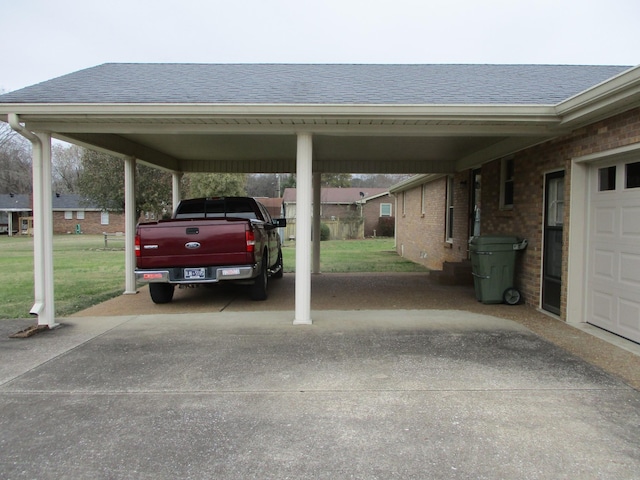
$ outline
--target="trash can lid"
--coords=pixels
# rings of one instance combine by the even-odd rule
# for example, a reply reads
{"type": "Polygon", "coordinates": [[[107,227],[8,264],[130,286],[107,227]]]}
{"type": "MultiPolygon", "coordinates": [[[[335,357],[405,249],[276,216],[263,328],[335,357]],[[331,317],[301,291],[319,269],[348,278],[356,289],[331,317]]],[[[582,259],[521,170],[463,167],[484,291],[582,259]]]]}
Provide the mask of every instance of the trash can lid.
{"type": "Polygon", "coordinates": [[[500,244],[515,244],[520,242],[518,238],[513,236],[478,236],[472,237],[470,241],[470,245],[481,246],[500,244]]]}

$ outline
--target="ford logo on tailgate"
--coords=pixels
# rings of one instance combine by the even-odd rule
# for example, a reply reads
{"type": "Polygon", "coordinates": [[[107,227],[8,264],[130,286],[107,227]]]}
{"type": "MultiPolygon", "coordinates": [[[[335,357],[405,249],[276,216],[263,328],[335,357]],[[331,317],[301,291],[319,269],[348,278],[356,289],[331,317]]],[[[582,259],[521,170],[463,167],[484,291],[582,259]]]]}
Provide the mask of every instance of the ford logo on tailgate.
{"type": "Polygon", "coordinates": [[[201,244],[198,242],[187,242],[184,246],[188,249],[196,249],[200,248],[201,244]]]}

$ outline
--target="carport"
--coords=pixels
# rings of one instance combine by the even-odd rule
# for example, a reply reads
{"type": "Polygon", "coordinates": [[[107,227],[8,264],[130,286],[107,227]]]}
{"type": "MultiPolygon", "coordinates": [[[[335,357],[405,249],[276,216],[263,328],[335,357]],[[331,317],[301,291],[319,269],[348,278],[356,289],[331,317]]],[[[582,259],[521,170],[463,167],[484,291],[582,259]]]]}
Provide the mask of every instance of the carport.
{"type": "Polygon", "coordinates": [[[311,324],[311,273],[318,270],[320,242],[312,243],[311,230],[319,231],[320,177],[321,173],[451,173],[476,166],[563,134],[558,103],[612,76],[604,67],[483,65],[266,65],[104,64],[0,96],[0,115],[33,144],[35,302],[32,311],[41,325],[56,326],[53,286],[51,191],[51,142],[53,138],[118,155],[125,159],[126,213],[126,292],[136,293],[134,240],[135,220],[134,191],[136,161],[172,172],[174,205],[180,199],[179,182],[182,173],[200,172],[295,173],[298,181],[294,324],[311,324]]]}

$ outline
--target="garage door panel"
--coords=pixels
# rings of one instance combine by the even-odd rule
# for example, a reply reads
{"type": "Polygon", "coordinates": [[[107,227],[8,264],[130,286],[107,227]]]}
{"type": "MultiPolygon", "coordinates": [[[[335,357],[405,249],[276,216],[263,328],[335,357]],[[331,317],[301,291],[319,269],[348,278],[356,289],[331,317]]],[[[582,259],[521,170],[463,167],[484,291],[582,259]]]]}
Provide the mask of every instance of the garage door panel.
{"type": "Polygon", "coordinates": [[[621,210],[621,234],[623,238],[627,238],[631,240],[640,240],[640,207],[623,207],[621,210]]]}
{"type": "Polygon", "coordinates": [[[613,280],[614,278],[615,252],[608,250],[600,249],[596,249],[594,253],[593,275],[598,279],[603,280],[613,280]]]}
{"type": "Polygon", "coordinates": [[[613,296],[605,292],[599,291],[594,289],[592,293],[591,299],[592,313],[593,319],[598,321],[598,325],[604,328],[611,328],[614,324],[614,301],[613,296]]]}
{"type": "Polygon", "coordinates": [[[616,212],[615,208],[608,207],[606,208],[596,208],[595,215],[594,228],[596,237],[613,237],[616,231],[615,224],[615,216],[616,212]]]}
{"type": "Polygon", "coordinates": [[[640,254],[622,253],[620,256],[620,281],[631,287],[640,288],[640,254]]]}

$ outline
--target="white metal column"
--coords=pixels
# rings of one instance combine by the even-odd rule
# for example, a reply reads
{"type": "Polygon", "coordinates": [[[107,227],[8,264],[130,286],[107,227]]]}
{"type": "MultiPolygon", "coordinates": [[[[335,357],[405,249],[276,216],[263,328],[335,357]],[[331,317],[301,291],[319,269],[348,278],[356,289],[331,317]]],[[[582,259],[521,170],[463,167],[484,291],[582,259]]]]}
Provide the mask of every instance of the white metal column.
{"type": "Polygon", "coordinates": [[[312,272],[315,274],[320,274],[320,249],[321,227],[321,173],[313,173],[313,236],[312,240],[313,244],[313,268],[312,272]]]}
{"type": "Polygon", "coordinates": [[[132,157],[126,157],[124,170],[125,180],[125,290],[124,294],[137,294],[135,274],[135,230],[137,221],[136,216],[135,191],[135,181],[136,159],[132,157]]]}
{"type": "Polygon", "coordinates": [[[40,280],[41,284],[42,304],[38,305],[38,298],[31,313],[38,315],[38,325],[47,325],[50,329],[58,325],[55,319],[53,255],[52,181],[51,148],[51,135],[47,133],[36,133],[41,148],[34,148],[34,182],[33,186],[34,192],[33,200],[34,214],[34,254],[37,247],[41,254],[41,260],[43,267],[43,274],[40,280]],[[39,155],[35,154],[39,149],[39,155]]]}
{"type": "Polygon", "coordinates": [[[295,312],[294,325],[308,325],[312,324],[310,303],[311,305],[311,226],[312,204],[312,153],[313,139],[311,133],[299,133],[297,139],[297,172],[296,227],[296,262],[295,285],[295,312]]]}
{"type": "Polygon", "coordinates": [[[180,184],[183,174],[178,172],[173,172],[172,175],[172,213],[175,211],[181,199],[181,191],[180,184]]]}

